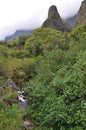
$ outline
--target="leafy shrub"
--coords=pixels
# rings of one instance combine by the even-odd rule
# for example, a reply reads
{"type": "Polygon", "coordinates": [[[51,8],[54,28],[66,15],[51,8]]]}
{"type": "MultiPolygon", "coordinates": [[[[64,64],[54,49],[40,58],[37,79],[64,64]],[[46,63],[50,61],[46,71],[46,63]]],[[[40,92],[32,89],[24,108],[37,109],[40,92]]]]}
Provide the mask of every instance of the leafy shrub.
{"type": "Polygon", "coordinates": [[[65,39],[65,41],[67,40],[70,48],[65,51],[61,48],[56,47],[51,51],[46,54],[39,64],[37,64],[36,70],[36,74],[32,80],[27,84],[28,90],[28,92],[27,90],[29,106],[25,114],[25,116],[31,117],[29,118],[36,124],[37,128],[37,130],[51,130],[49,129],[56,130],[84,130],[86,127],[86,110],[85,112],[86,104],[86,80],[85,82],[86,76],[86,38],[85,27],[79,27],[75,29],[69,34],[67,35],[71,36],[67,39],[65,39]]]}
{"type": "Polygon", "coordinates": [[[21,114],[18,109],[18,106],[16,105],[9,106],[7,107],[2,104],[2,107],[0,102],[0,107],[1,105],[0,110],[0,130],[24,130],[23,123],[22,119],[21,114]]]}

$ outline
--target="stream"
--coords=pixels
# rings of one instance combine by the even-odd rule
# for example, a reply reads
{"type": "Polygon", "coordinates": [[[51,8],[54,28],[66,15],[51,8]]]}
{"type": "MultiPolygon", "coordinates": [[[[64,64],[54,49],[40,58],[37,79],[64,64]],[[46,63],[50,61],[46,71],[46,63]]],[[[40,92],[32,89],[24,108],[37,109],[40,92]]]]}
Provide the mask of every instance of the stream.
{"type": "Polygon", "coordinates": [[[20,109],[25,110],[27,106],[27,100],[25,96],[24,95],[24,91],[17,91],[18,97],[18,104],[20,109]]]}

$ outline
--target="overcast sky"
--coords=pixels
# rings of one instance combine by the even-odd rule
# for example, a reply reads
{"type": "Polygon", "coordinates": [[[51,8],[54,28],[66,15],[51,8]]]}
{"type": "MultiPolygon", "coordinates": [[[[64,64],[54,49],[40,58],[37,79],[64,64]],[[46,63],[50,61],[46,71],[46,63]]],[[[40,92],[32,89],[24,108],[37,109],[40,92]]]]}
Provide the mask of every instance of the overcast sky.
{"type": "Polygon", "coordinates": [[[49,7],[52,5],[56,5],[59,12],[62,18],[67,18],[77,13],[81,4],[81,2],[84,0],[0,0],[0,40],[3,39],[4,39],[4,37],[13,33],[17,30],[20,29],[34,29],[40,27],[41,25],[47,17],[49,7]]]}

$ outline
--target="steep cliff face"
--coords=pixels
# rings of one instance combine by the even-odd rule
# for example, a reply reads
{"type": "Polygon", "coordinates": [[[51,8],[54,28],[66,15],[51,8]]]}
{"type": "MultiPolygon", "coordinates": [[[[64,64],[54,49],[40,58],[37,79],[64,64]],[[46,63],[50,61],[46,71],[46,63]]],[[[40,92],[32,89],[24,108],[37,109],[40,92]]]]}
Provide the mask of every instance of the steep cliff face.
{"type": "Polygon", "coordinates": [[[82,25],[86,25],[86,0],[84,0],[82,3],[77,15],[76,22],[76,26],[82,25]]]}
{"type": "Polygon", "coordinates": [[[44,22],[42,26],[43,27],[50,27],[54,29],[57,29],[63,31],[70,31],[71,27],[63,22],[57,10],[56,6],[52,5],[54,6],[52,6],[49,8],[48,17],[44,22]]]}

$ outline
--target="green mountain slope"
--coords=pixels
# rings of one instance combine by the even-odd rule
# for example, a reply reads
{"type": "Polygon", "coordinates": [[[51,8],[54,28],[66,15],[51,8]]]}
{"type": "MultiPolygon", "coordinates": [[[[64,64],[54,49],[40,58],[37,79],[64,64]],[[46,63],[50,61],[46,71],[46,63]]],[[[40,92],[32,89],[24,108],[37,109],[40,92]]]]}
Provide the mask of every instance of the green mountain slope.
{"type": "Polygon", "coordinates": [[[58,44],[54,44],[54,42],[52,42],[52,47],[50,47],[54,49],[48,50],[47,49],[47,53],[45,53],[43,58],[36,66],[35,72],[36,74],[35,75],[30,81],[27,85],[28,89],[27,93],[29,102],[29,105],[26,114],[26,116],[30,117],[31,119],[37,127],[37,130],[79,130],[84,130],[86,127],[86,115],[85,111],[86,105],[86,100],[85,96],[86,90],[86,80],[85,82],[86,76],[86,26],[83,27],[80,27],[76,28],[70,33],[62,35],[61,34],[62,38],[58,37],[56,38],[60,40],[55,41],[58,44]]]}
{"type": "MultiPolygon", "coordinates": [[[[40,28],[36,30],[29,36],[20,37],[16,40],[3,42],[0,42],[0,85],[3,86],[5,81],[9,78],[16,82],[17,86],[24,89],[24,85],[27,88],[26,93],[28,100],[28,108],[23,114],[23,116],[20,112],[18,116],[18,110],[17,106],[13,102],[13,107],[6,103],[2,97],[0,100],[0,111],[1,115],[6,121],[6,127],[3,128],[4,119],[0,118],[0,128],[3,130],[8,130],[10,125],[12,129],[15,129],[15,125],[12,126],[10,121],[12,117],[13,121],[14,119],[14,124],[16,124],[16,129],[23,129],[21,115],[24,118],[29,119],[33,122],[37,130],[85,130],[86,126],[86,26],[80,26],[74,29],[68,33],[67,32],[63,33],[57,30],[49,28],[40,28]],[[16,116],[12,115],[11,110],[17,112],[16,116]],[[6,109],[6,107],[9,112],[2,116],[6,109]],[[20,121],[19,126],[17,123],[19,118],[20,121]],[[8,123],[6,118],[9,118],[8,123]]],[[[8,91],[6,95],[8,97],[7,99],[11,100],[8,95],[9,95],[8,91]]]]}

